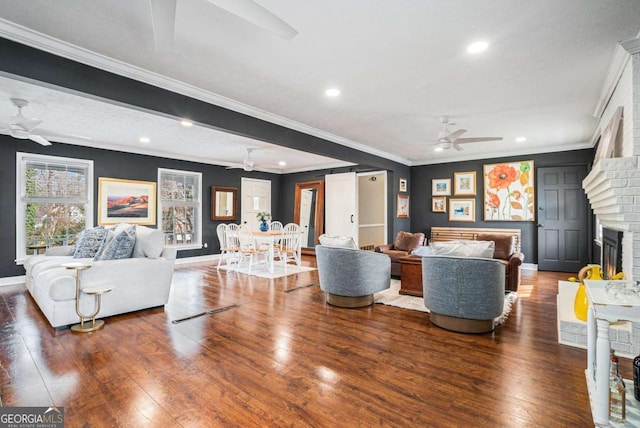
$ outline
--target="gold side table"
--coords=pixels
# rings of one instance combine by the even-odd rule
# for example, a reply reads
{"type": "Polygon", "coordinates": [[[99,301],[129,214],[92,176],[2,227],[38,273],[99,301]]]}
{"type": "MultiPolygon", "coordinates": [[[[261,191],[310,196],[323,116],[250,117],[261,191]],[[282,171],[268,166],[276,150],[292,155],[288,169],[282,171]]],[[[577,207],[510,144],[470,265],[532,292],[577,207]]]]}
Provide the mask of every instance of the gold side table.
{"type": "Polygon", "coordinates": [[[104,327],[104,320],[96,320],[96,317],[101,308],[101,298],[102,294],[109,292],[114,288],[110,285],[100,285],[86,288],[81,290],[80,286],[81,282],[80,275],[81,271],[91,268],[91,265],[79,262],[71,262],[60,265],[68,269],[76,271],[76,312],[80,318],[80,323],[72,326],[71,329],[74,332],[92,332],[104,327]],[[80,309],[80,300],[81,292],[89,295],[93,295],[95,299],[95,309],[93,313],[88,315],[83,314],[80,309]],[[86,326],[84,324],[90,320],[91,320],[91,324],[86,326]]]}

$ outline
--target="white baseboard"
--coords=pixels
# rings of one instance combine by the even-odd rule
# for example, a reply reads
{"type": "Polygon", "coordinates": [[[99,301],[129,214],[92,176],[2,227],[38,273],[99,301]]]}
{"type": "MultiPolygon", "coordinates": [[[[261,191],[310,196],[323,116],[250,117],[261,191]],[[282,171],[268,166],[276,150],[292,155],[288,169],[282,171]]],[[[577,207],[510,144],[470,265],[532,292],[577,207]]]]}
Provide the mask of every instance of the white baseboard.
{"type": "Polygon", "coordinates": [[[176,259],[175,264],[178,265],[205,262],[212,261],[216,261],[220,258],[220,254],[215,254],[211,255],[197,256],[192,257],[180,258],[176,259]]]}
{"type": "Polygon", "coordinates": [[[0,287],[4,286],[13,285],[24,284],[26,279],[26,278],[25,274],[21,276],[8,277],[0,278],[0,287]]]}
{"type": "Polygon", "coordinates": [[[524,263],[521,265],[521,269],[532,270],[536,271],[538,270],[538,266],[537,264],[529,263],[524,263]]]}
{"type": "MultiPolygon", "coordinates": [[[[212,255],[198,256],[176,259],[175,265],[179,265],[213,261],[217,262],[220,256],[219,254],[212,255]]],[[[23,276],[5,277],[0,278],[0,287],[4,286],[13,285],[24,284],[26,279],[26,275],[21,275],[23,276]]]]}

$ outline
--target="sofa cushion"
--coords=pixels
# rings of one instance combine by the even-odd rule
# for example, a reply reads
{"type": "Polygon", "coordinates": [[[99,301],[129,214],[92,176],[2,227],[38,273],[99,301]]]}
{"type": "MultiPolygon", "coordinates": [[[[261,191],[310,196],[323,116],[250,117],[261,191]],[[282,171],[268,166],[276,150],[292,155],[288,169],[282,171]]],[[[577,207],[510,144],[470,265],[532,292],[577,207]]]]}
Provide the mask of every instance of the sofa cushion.
{"type": "Polygon", "coordinates": [[[401,231],[397,235],[394,244],[394,249],[408,252],[413,250],[422,245],[424,241],[424,233],[413,233],[401,231]]]}
{"type": "Polygon", "coordinates": [[[493,258],[495,245],[493,241],[470,241],[462,240],[460,241],[438,242],[432,242],[431,246],[434,255],[439,255],[467,257],[493,258]]]}
{"type": "Polygon", "coordinates": [[[358,249],[357,245],[355,244],[355,240],[351,237],[332,236],[324,234],[319,236],[319,240],[320,244],[324,246],[333,247],[353,249],[358,249]]]}
{"type": "Polygon", "coordinates": [[[398,264],[401,257],[405,257],[409,255],[408,252],[404,251],[396,250],[388,250],[383,253],[390,257],[392,262],[397,262],[398,264]]]}
{"type": "Polygon", "coordinates": [[[102,244],[108,231],[102,226],[98,226],[91,229],[84,230],[80,235],[74,248],[73,258],[93,258],[102,244]]]}
{"type": "Polygon", "coordinates": [[[508,260],[515,251],[515,236],[508,235],[502,234],[497,234],[481,233],[477,235],[476,239],[480,241],[493,241],[495,244],[495,252],[493,257],[497,259],[503,259],[508,260]]]}
{"type": "Polygon", "coordinates": [[[136,228],[136,242],[134,247],[133,256],[137,258],[144,257],[155,259],[160,257],[164,248],[164,235],[161,230],[160,230],[138,225],[136,228]]]}
{"type": "Polygon", "coordinates": [[[136,237],[136,229],[134,225],[133,224],[115,235],[115,232],[113,237],[105,246],[104,250],[100,252],[99,258],[95,260],[113,260],[129,258],[131,257],[135,245],[136,237]]]}
{"type": "Polygon", "coordinates": [[[433,250],[431,247],[427,246],[421,246],[411,252],[412,255],[423,257],[424,256],[433,255],[433,250]]]}

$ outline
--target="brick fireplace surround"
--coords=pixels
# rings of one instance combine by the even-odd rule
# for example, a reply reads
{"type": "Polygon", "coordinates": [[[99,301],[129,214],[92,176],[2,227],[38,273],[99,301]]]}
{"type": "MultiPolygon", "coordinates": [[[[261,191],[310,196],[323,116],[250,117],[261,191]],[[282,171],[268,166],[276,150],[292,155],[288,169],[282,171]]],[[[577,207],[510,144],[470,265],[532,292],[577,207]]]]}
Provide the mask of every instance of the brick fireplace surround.
{"type": "Polygon", "coordinates": [[[604,99],[606,106],[601,116],[599,127],[601,131],[608,125],[615,111],[620,106],[624,107],[613,157],[596,161],[592,169],[582,183],[593,210],[603,227],[623,232],[622,247],[622,267],[628,279],[640,280],[640,38],[622,43],[619,47],[609,72],[609,80],[615,88],[608,100],[604,99]],[[616,59],[619,63],[617,67],[620,71],[616,73],[616,59]],[[618,78],[611,78],[612,73],[618,78]]]}

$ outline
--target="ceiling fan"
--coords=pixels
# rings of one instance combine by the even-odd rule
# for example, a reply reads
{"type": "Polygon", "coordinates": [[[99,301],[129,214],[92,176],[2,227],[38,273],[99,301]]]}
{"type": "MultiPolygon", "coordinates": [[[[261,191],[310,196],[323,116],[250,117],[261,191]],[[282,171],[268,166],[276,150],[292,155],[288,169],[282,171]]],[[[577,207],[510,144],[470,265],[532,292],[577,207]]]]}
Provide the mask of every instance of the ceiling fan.
{"type": "Polygon", "coordinates": [[[243,160],[242,164],[227,167],[226,169],[232,169],[241,168],[248,172],[254,171],[253,170],[255,163],[252,157],[251,158],[251,153],[257,149],[251,148],[246,148],[247,156],[243,160]]]}
{"type": "Polygon", "coordinates": [[[29,139],[44,146],[52,145],[49,141],[41,135],[30,132],[39,125],[43,121],[36,118],[31,118],[25,117],[22,113],[22,109],[30,104],[27,100],[15,98],[11,98],[11,102],[18,108],[18,114],[9,118],[8,128],[0,129],[0,132],[7,133],[11,136],[18,139],[29,139]]]}
{"type": "Polygon", "coordinates": [[[497,141],[502,140],[502,137],[476,137],[460,138],[461,135],[468,131],[465,129],[459,129],[451,132],[448,127],[450,125],[454,125],[456,124],[449,121],[449,116],[443,116],[439,118],[444,128],[440,131],[437,139],[428,141],[436,145],[435,151],[441,151],[453,148],[459,151],[463,150],[461,144],[476,142],[497,141]]]}
{"type": "MultiPolygon", "coordinates": [[[[297,31],[283,20],[253,0],[205,0],[210,3],[224,10],[256,25],[281,37],[286,40],[290,40],[297,35],[297,31]]],[[[157,51],[172,45],[175,26],[177,0],[150,0],[153,29],[156,47],[157,51]]]]}

